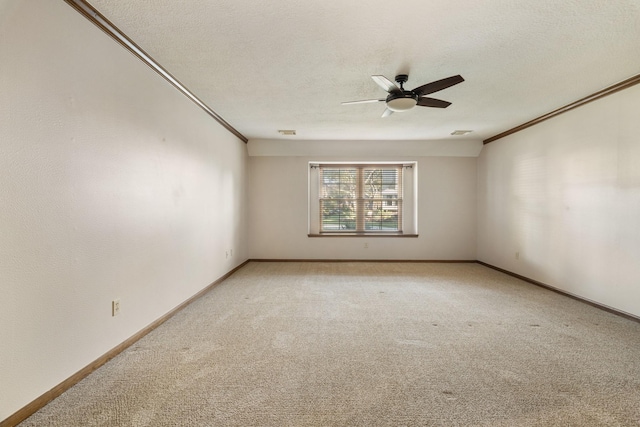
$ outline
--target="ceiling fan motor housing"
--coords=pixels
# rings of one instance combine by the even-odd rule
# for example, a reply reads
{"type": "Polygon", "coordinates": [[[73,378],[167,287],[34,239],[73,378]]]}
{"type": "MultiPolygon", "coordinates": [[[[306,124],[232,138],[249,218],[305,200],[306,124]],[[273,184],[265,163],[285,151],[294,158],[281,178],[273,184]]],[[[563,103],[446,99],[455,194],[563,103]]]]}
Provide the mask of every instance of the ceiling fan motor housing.
{"type": "Polygon", "coordinates": [[[415,107],[418,101],[418,96],[414,93],[410,91],[403,91],[401,92],[396,92],[389,94],[386,100],[387,108],[395,112],[399,112],[406,111],[415,107]]]}

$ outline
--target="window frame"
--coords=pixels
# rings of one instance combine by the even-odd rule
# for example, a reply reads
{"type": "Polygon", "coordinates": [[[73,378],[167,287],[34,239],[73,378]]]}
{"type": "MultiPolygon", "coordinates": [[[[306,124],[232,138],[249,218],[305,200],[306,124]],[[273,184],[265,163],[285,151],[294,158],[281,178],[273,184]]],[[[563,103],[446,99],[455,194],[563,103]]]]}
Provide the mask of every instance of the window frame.
{"type": "MultiPolygon", "coordinates": [[[[409,162],[309,162],[309,237],[417,237],[417,193],[416,189],[417,165],[415,161],[409,162]],[[372,192],[378,197],[365,197],[365,190],[368,185],[365,181],[365,170],[396,169],[396,179],[393,183],[397,192],[396,196],[390,199],[396,211],[397,225],[397,230],[383,230],[383,222],[390,217],[385,217],[385,207],[389,199],[384,193],[384,172],[380,173],[379,189],[372,192]],[[323,170],[330,170],[346,170],[355,171],[355,182],[348,182],[349,191],[357,197],[327,197],[323,192],[323,170]],[[349,221],[354,228],[330,230],[323,229],[323,205],[331,201],[348,201],[353,212],[349,221]],[[380,218],[380,229],[367,229],[367,224],[371,224],[371,211],[366,211],[365,203],[374,204],[379,203],[373,215],[380,218]],[[356,190],[352,191],[355,184],[356,190]]],[[[342,222],[338,221],[338,227],[342,222]]]]}

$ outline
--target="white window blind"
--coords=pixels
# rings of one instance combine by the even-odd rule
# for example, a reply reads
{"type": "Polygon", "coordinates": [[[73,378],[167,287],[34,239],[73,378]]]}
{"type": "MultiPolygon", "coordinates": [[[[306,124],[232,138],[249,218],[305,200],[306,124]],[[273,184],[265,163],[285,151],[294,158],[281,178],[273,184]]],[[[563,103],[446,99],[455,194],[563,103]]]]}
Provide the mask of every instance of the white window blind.
{"type": "Polygon", "coordinates": [[[319,197],[319,233],[403,233],[403,165],[376,164],[368,165],[350,165],[322,164],[317,166],[319,171],[318,179],[319,185],[318,193],[319,197]]]}

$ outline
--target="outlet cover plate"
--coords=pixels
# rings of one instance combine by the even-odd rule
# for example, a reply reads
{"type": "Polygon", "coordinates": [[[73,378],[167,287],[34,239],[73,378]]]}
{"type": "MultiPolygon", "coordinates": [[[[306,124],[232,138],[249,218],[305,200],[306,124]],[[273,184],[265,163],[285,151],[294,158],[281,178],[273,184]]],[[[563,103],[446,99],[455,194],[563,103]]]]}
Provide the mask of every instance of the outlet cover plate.
{"type": "Polygon", "coordinates": [[[120,312],[120,300],[118,299],[116,299],[112,301],[112,317],[117,316],[120,312]]]}

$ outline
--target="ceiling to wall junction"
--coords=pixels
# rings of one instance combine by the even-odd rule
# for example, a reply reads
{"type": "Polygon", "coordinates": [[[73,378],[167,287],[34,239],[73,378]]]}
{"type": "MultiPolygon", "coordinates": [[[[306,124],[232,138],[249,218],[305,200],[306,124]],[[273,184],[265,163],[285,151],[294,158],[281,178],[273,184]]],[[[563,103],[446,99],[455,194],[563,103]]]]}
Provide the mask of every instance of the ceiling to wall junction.
{"type": "Polygon", "coordinates": [[[230,0],[177,2],[169,0],[126,1],[122,0],[94,0],[90,3],[222,117],[249,139],[386,140],[485,139],[634,75],[640,71],[640,3],[636,0],[605,2],[598,0],[495,0],[487,1],[457,0],[357,1],[337,2],[316,0],[263,2],[230,0]],[[408,89],[455,74],[463,75],[465,82],[431,95],[454,103],[447,109],[418,108],[382,119],[383,103],[342,106],[341,101],[382,98],[386,95],[369,77],[379,73],[391,79],[398,73],[409,73],[408,89]],[[296,129],[297,136],[280,136],[277,129],[296,129]],[[474,130],[466,136],[450,136],[452,130],[474,130]]]}

